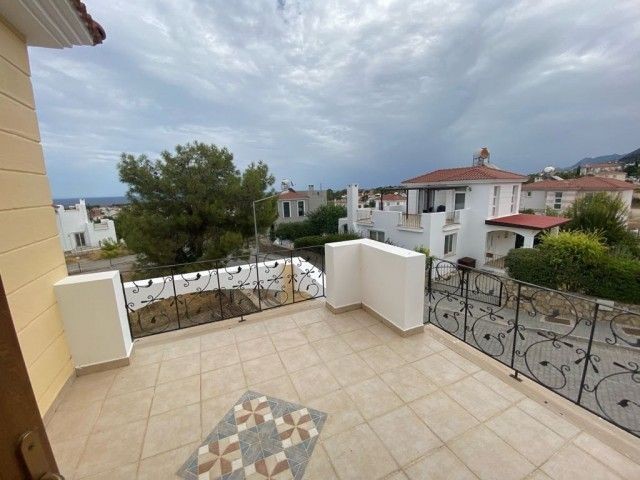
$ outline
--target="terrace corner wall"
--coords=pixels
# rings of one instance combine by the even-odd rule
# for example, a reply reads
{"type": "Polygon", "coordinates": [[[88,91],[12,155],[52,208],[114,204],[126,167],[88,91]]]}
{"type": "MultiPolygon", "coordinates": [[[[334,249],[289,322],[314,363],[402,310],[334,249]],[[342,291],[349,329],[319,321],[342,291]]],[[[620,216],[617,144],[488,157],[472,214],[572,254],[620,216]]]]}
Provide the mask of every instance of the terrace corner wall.
{"type": "Polygon", "coordinates": [[[41,414],[45,414],[64,385],[73,373],[71,359],[52,285],[68,274],[58,236],[50,189],[45,169],[31,82],[27,48],[24,38],[0,17],[0,230],[0,271],[22,351],[41,414]]]}

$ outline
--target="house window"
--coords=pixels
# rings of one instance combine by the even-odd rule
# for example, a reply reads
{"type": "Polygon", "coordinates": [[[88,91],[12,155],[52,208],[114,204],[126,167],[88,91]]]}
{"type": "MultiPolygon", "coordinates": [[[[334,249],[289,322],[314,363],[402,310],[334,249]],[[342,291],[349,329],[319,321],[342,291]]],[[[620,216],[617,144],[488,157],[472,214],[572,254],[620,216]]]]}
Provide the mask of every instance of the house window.
{"type": "Polygon", "coordinates": [[[298,201],[298,216],[301,217],[305,216],[305,205],[304,201],[298,201]]]}
{"type": "Polygon", "coordinates": [[[454,210],[461,210],[465,208],[465,197],[466,195],[464,191],[456,191],[454,197],[454,210]]]}
{"type": "Polygon", "coordinates": [[[516,211],[517,201],[518,187],[519,186],[515,185],[512,187],[511,206],[511,213],[515,213],[516,211]]]}
{"type": "Polygon", "coordinates": [[[384,242],[385,240],[385,236],[383,231],[370,230],[369,233],[369,238],[380,242],[384,242]]]}
{"type": "Polygon", "coordinates": [[[530,191],[527,192],[527,197],[531,197],[532,196],[532,192],[530,191]]]}
{"type": "Polygon", "coordinates": [[[455,252],[456,244],[456,240],[457,234],[450,234],[445,236],[444,243],[444,256],[452,254],[456,253],[455,252]]]}
{"type": "Polygon", "coordinates": [[[291,216],[290,202],[283,202],[283,217],[286,218],[290,218],[291,216]]]}
{"type": "Polygon", "coordinates": [[[555,210],[561,210],[562,206],[562,197],[563,193],[561,192],[555,192],[554,202],[553,207],[555,210]]]}
{"type": "Polygon", "coordinates": [[[86,246],[86,243],[84,233],[75,233],[75,239],[76,247],[82,247],[86,246]]]}
{"type": "Polygon", "coordinates": [[[499,210],[498,208],[500,193],[500,186],[494,186],[492,204],[492,216],[496,216],[497,215],[499,210]]]}

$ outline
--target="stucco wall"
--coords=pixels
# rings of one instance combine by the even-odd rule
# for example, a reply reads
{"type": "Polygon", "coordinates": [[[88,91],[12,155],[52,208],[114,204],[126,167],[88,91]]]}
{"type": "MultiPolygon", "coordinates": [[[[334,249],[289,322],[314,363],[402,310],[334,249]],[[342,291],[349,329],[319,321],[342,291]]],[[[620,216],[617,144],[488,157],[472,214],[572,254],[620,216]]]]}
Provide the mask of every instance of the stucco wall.
{"type": "Polygon", "coordinates": [[[64,384],[72,374],[73,370],[60,316],[53,290],[53,284],[68,274],[58,237],[50,189],[45,169],[31,83],[27,49],[24,39],[0,18],[0,230],[0,271],[22,350],[41,413],[45,413],[64,384]]]}

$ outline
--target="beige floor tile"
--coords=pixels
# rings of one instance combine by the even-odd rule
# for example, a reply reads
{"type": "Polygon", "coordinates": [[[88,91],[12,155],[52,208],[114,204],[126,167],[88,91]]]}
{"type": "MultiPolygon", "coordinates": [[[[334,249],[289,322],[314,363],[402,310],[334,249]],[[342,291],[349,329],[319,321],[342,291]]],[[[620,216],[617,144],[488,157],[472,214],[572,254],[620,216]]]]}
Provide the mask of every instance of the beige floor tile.
{"type": "MultiPolygon", "coordinates": [[[[429,348],[435,352],[440,352],[447,349],[447,347],[436,339],[433,335],[433,333],[429,331],[429,326],[425,326],[425,331],[422,336],[423,341],[429,348]]],[[[433,328],[438,328],[436,327],[430,327],[433,328]]]]}
{"type": "Polygon", "coordinates": [[[204,372],[235,364],[240,363],[240,357],[236,343],[201,352],[200,357],[200,368],[201,372],[204,372]]]}
{"type": "Polygon", "coordinates": [[[368,327],[369,330],[377,336],[385,343],[391,342],[399,339],[403,338],[388,327],[384,324],[378,323],[378,324],[368,327]]]}
{"type": "Polygon", "coordinates": [[[392,370],[382,373],[380,376],[391,389],[405,402],[410,402],[422,397],[435,391],[438,387],[429,381],[423,374],[413,367],[409,365],[403,365],[392,370]]]}
{"type": "Polygon", "coordinates": [[[399,338],[389,341],[387,344],[391,349],[399,355],[407,362],[414,362],[434,353],[434,351],[424,343],[420,335],[415,335],[405,338],[399,338]]]}
{"type": "Polygon", "coordinates": [[[358,351],[367,349],[382,344],[382,340],[367,329],[362,327],[361,329],[352,331],[341,335],[341,337],[353,350],[358,351]]]}
{"type": "Polygon", "coordinates": [[[282,363],[278,354],[273,354],[247,361],[242,363],[242,367],[247,381],[250,384],[260,383],[264,381],[284,375],[286,371],[282,363]]]}
{"type": "Polygon", "coordinates": [[[327,418],[320,437],[324,439],[341,432],[348,430],[357,425],[361,424],[365,421],[351,398],[343,389],[333,392],[325,396],[305,402],[307,405],[320,411],[327,413],[327,418]]]}
{"type": "Polygon", "coordinates": [[[358,352],[358,354],[372,369],[378,373],[388,371],[405,364],[405,361],[397,354],[386,345],[380,345],[375,347],[374,347],[358,352]]]}
{"type": "Polygon", "coordinates": [[[542,466],[541,470],[555,480],[571,480],[585,478],[603,480],[617,480],[621,478],[609,468],[596,460],[596,459],[573,444],[569,444],[564,447],[542,466]]]}
{"type": "Polygon", "coordinates": [[[138,462],[126,465],[104,472],[93,475],[84,476],[80,478],[78,476],[77,480],[130,480],[136,478],[136,474],[138,467],[138,462]]]}
{"type": "Polygon", "coordinates": [[[422,373],[431,381],[437,385],[442,386],[453,383],[467,376],[467,373],[439,354],[435,354],[424,358],[411,364],[422,373]]]}
{"type": "Polygon", "coordinates": [[[133,354],[130,359],[130,366],[138,366],[152,364],[161,362],[164,356],[164,351],[156,348],[147,348],[149,349],[141,348],[136,348],[133,354]]]}
{"type": "Polygon", "coordinates": [[[304,477],[305,480],[339,480],[324,449],[321,444],[316,444],[309,462],[305,470],[304,477]]]}
{"type": "Polygon", "coordinates": [[[477,480],[477,478],[448,448],[443,446],[432,452],[411,465],[404,468],[410,480],[477,480]]]}
{"type": "Polygon", "coordinates": [[[100,412],[102,402],[98,401],[89,405],[72,409],[64,410],[57,410],[46,427],[48,437],[53,441],[64,440],[76,437],[86,436],[91,432],[100,412]]]}
{"type": "Polygon", "coordinates": [[[474,373],[473,377],[474,377],[484,385],[490,388],[506,399],[512,402],[516,402],[526,397],[525,395],[506,383],[509,381],[517,382],[518,381],[504,374],[503,380],[492,374],[484,370],[474,373]]]}
{"type": "Polygon", "coordinates": [[[244,361],[255,359],[267,355],[275,353],[275,348],[269,336],[265,336],[245,341],[237,344],[238,351],[239,351],[241,360],[244,361]]]}
{"type": "Polygon", "coordinates": [[[271,319],[265,321],[265,325],[269,334],[272,334],[299,327],[292,316],[286,316],[284,317],[279,317],[271,319]]]}
{"type": "Polygon", "coordinates": [[[142,458],[146,458],[163,452],[172,450],[179,447],[190,443],[199,441],[201,437],[201,429],[200,404],[195,404],[183,407],[158,415],[149,418],[148,425],[142,452],[142,458]]]}
{"type": "Polygon", "coordinates": [[[330,337],[337,335],[334,329],[331,328],[327,323],[323,321],[318,322],[314,323],[301,327],[301,330],[309,342],[314,342],[318,340],[330,337]]]}
{"type": "Polygon", "coordinates": [[[505,399],[489,388],[483,385],[473,377],[467,377],[444,388],[445,392],[473,415],[481,421],[485,421],[496,414],[505,410],[510,406],[510,402],[505,399]]]}
{"type": "Polygon", "coordinates": [[[513,407],[488,421],[486,425],[505,441],[536,466],[540,466],[554,454],[564,443],[563,438],[518,408],[513,407]]]}
{"type": "Polygon", "coordinates": [[[344,387],[356,384],[361,382],[376,375],[376,373],[356,354],[351,354],[333,361],[327,362],[327,366],[339,383],[344,387]]]}
{"type": "Polygon", "coordinates": [[[82,454],[88,437],[86,436],[82,436],[80,437],[76,437],[65,440],[51,441],[51,446],[60,472],[65,478],[72,479],[74,476],[75,470],[82,454]]]}
{"type": "Polygon", "coordinates": [[[271,338],[275,347],[278,351],[282,351],[287,349],[296,347],[308,343],[306,338],[300,329],[296,328],[297,329],[288,330],[271,335],[271,338]]]}
{"type": "Polygon", "coordinates": [[[268,334],[266,327],[263,323],[256,323],[252,324],[247,324],[235,327],[232,330],[234,334],[235,338],[238,343],[256,338],[262,337],[268,334]]]}
{"type": "Polygon", "coordinates": [[[299,396],[303,400],[320,397],[330,392],[338,390],[340,386],[327,368],[323,365],[316,365],[311,367],[292,373],[290,377],[299,396]]]}
{"type": "Polygon", "coordinates": [[[551,478],[542,471],[538,469],[525,478],[527,479],[525,480],[552,480],[551,478]]]}
{"type": "Polygon", "coordinates": [[[580,429],[559,415],[555,413],[548,408],[539,404],[531,399],[527,398],[517,404],[519,408],[561,436],[566,439],[576,435],[576,434],[580,432],[580,429]]]}
{"type": "Polygon", "coordinates": [[[348,312],[348,316],[349,315],[354,318],[354,320],[364,327],[367,327],[381,324],[381,322],[363,309],[359,309],[348,312]]]}
{"type": "Polygon", "coordinates": [[[115,369],[108,371],[76,377],[73,383],[65,394],[58,408],[61,409],[72,409],[89,405],[99,400],[103,400],[111,387],[116,376],[122,369],[115,369]]]}
{"type": "Polygon", "coordinates": [[[434,449],[442,445],[441,441],[431,432],[408,406],[404,406],[370,421],[370,425],[400,466],[405,465],[434,449]]]}
{"type": "Polygon", "coordinates": [[[441,355],[469,374],[472,374],[481,370],[481,368],[473,362],[462,356],[452,350],[447,349],[440,352],[441,355]]]}
{"type": "Polygon", "coordinates": [[[178,470],[195,450],[200,445],[197,443],[192,443],[182,447],[141,460],[139,467],[137,480],[177,480],[180,478],[175,474],[178,470]]]}
{"type": "Polygon", "coordinates": [[[149,388],[107,398],[103,405],[99,416],[93,429],[97,431],[108,429],[117,425],[133,422],[137,420],[146,419],[149,415],[151,405],[154,394],[154,387],[149,388]]]}
{"type": "Polygon", "coordinates": [[[146,420],[141,420],[132,423],[116,426],[104,431],[96,432],[89,436],[86,446],[75,473],[77,477],[104,472],[119,467],[137,462],[139,458],[145,433],[146,420]]]}
{"type": "Polygon", "coordinates": [[[301,312],[291,315],[291,316],[299,327],[302,328],[315,323],[322,321],[324,317],[322,312],[326,309],[323,308],[319,309],[314,309],[301,312]]]}
{"type": "Polygon", "coordinates": [[[446,442],[479,424],[478,420],[443,392],[439,391],[411,403],[410,406],[414,411],[440,439],[446,442]]]}
{"type": "Polygon", "coordinates": [[[240,397],[245,393],[246,389],[241,389],[206,399],[201,402],[202,432],[202,438],[206,437],[220,421],[224,416],[237,402],[240,397]]]}
{"type": "Polygon", "coordinates": [[[200,402],[200,375],[194,376],[158,385],[155,390],[150,415],[155,415],[187,405],[200,402]]]}
{"type": "Polygon", "coordinates": [[[402,401],[379,377],[374,377],[358,384],[346,388],[346,390],[358,408],[366,419],[372,419],[396,408],[402,405],[402,401]]]}
{"type": "Polygon", "coordinates": [[[535,470],[535,467],[522,456],[485,426],[480,425],[458,437],[448,445],[454,454],[473,472],[482,480],[517,480],[522,479],[535,470]]]}
{"type": "Polygon", "coordinates": [[[573,440],[573,443],[606,465],[622,477],[629,480],[635,480],[640,479],[640,466],[637,462],[640,461],[640,458],[635,458],[636,462],[605,444],[599,440],[592,436],[583,432],[578,437],[573,440]]]}
{"type": "Polygon", "coordinates": [[[314,348],[310,344],[306,343],[303,345],[282,351],[278,353],[285,368],[289,372],[294,372],[320,363],[321,361],[314,348]]]}
{"type": "Polygon", "coordinates": [[[122,394],[155,386],[158,377],[158,373],[160,365],[156,363],[142,366],[131,366],[121,369],[116,376],[107,396],[113,396],[122,394]]]}
{"type": "Polygon", "coordinates": [[[362,328],[362,325],[356,321],[352,317],[347,314],[339,314],[325,319],[325,322],[331,326],[338,334],[343,334],[355,330],[362,328]]]}
{"type": "Polygon", "coordinates": [[[167,345],[163,359],[164,361],[174,359],[182,356],[200,353],[200,337],[194,337],[181,340],[177,340],[167,345]]]}
{"type": "Polygon", "coordinates": [[[354,352],[340,337],[336,336],[334,337],[325,338],[312,343],[312,345],[320,357],[326,362],[348,355],[354,352]]]}
{"type": "Polygon", "coordinates": [[[364,479],[371,480],[380,479],[393,472],[399,467],[375,434],[367,424],[362,424],[352,429],[338,434],[324,441],[323,445],[342,480],[360,480],[364,479]]]}
{"type": "Polygon", "coordinates": [[[158,384],[164,383],[199,374],[201,370],[201,363],[200,354],[196,353],[183,356],[174,359],[163,361],[160,365],[160,369],[158,377],[158,384]]]}
{"type": "Polygon", "coordinates": [[[231,329],[226,330],[222,330],[216,331],[200,336],[201,347],[201,351],[205,351],[229,345],[235,343],[235,337],[231,329]]]}
{"type": "Polygon", "coordinates": [[[201,374],[201,398],[202,400],[245,388],[247,384],[242,366],[239,364],[226,367],[201,374]]]}
{"type": "Polygon", "coordinates": [[[283,375],[283,376],[271,379],[254,385],[250,385],[249,389],[266,395],[294,403],[298,403],[300,400],[297,392],[291,380],[288,375],[283,375]]]}

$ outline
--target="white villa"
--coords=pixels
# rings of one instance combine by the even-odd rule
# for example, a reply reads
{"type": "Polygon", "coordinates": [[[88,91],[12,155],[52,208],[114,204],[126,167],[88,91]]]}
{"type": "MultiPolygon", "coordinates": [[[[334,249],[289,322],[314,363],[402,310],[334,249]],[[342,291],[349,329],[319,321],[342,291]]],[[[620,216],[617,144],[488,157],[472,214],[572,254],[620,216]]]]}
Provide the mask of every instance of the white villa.
{"type": "Polygon", "coordinates": [[[80,198],[79,203],[67,209],[62,205],[55,205],[56,222],[62,247],[65,252],[89,248],[99,248],[105,240],[117,241],[115,226],[113,221],[108,219],[103,219],[98,222],[92,222],[89,218],[84,200],[80,198]]]}
{"type": "Polygon", "coordinates": [[[521,187],[528,177],[481,164],[468,167],[436,170],[404,181],[399,188],[404,189],[407,195],[406,207],[404,212],[358,208],[358,184],[350,184],[347,190],[347,217],[339,220],[339,230],[345,232],[350,231],[375,240],[391,243],[406,248],[427,247],[432,255],[453,261],[465,257],[478,267],[503,268],[503,260],[510,249],[523,247],[532,248],[537,235],[544,231],[556,228],[569,221],[565,218],[540,215],[519,214],[521,187]]]}

